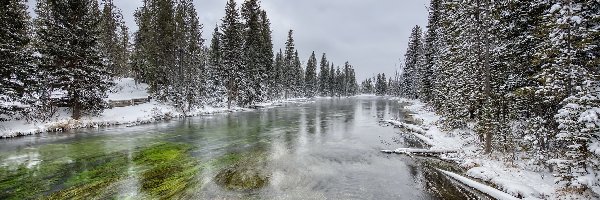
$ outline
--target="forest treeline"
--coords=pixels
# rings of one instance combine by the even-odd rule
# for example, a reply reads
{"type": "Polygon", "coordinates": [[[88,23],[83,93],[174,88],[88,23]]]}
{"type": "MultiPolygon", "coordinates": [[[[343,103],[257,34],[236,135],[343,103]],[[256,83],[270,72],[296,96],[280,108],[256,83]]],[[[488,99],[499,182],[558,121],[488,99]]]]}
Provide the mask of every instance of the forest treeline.
{"type": "Polygon", "coordinates": [[[113,79],[123,77],[134,77],[138,82],[148,84],[151,95],[156,100],[173,105],[184,113],[203,106],[246,106],[261,102],[287,98],[326,96],[349,96],[359,93],[353,66],[347,62],[340,68],[327,60],[325,53],[318,62],[314,51],[305,65],[300,59],[294,43],[293,33],[290,29],[284,50],[274,51],[270,23],[267,12],[262,9],[258,0],[247,0],[238,6],[234,0],[229,0],[225,7],[225,15],[214,30],[210,44],[206,44],[202,36],[204,28],[199,20],[192,0],[144,0],[142,5],[135,13],[135,20],[138,28],[131,37],[120,9],[116,7],[113,0],[64,0],[60,1],[38,0],[35,8],[36,18],[31,20],[24,0],[9,0],[0,2],[0,16],[2,23],[0,32],[0,121],[15,119],[46,120],[55,114],[58,107],[68,107],[72,112],[72,117],[77,120],[82,116],[100,114],[106,107],[105,96],[114,85],[113,79]]]}
{"type": "Polygon", "coordinates": [[[483,153],[498,152],[508,162],[519,160],[529,164],[537,170],[549,170],[555,174],[557,184],[566,192],[588,193],[591,188],[599,186],[600,152],[600,81],[600,1],[559,0],[493,1],[472,0],[464,2],[444,0],[431,0],[428,24],[425,32],[418,26],[413,29],[405,56],[403,71],[387,81],[384,74],[361,83],[361,90],[421,100],[426,102],[444,117],[443,124],[447,130],[475,130],[479,136],[483,153]]]}

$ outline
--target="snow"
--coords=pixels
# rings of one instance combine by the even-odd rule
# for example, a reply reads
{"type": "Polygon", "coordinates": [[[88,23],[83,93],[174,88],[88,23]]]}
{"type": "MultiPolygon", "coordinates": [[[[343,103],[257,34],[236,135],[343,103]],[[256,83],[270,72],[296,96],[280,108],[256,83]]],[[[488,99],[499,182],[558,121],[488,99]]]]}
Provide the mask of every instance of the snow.
{"type": "MultiPolygon", "coordinates": [[[[512,161],[516,163],[510,163],[497,159],[506,155],[483,155],[477,135],[473,130],[473,125],[467,126],[472,128],[458,130],[444,131],[438,125],[441,117],[436,114],[423,103],[419,101],[403,99],[396,99],[402,104],[408,104],[403,108],[407,111],[413,113],[412,116],[416,120],[423,123],[419,125],[409,124],[392,120],[386,120],[386,122],[403,127],[413,132],[411,134],[422,140],[431,146],[429,150],[433,151],[438,150],[459,150],[456,154],[441,155],[439,158],[456,162],[468,171],[464,174],[469,177],[474,178],[497,188],[496,191],[502,191],[505,197],[514,199],[516,197],[528,199],[559,199],[559,191],[557,186],[554,182],[554,178],[551,173],[545,170],[540,170],[532,171],[528,165],[527,160],[512,161]]],[[[592,110],[581,116],[580,120],[585,121],[596,121],[598,111],[592,110]]],[[[593,141],[596,142],[589,146],[594,153],[600,155],[600,141],[593,141]]],[[[593,178],[584,178],[580,182],[590,182],[593,178]]],[[[489,185],[485,187],[477,188],[487,190],[491,188],[489,185]]],[[[469,184],[475,181],[469,180],[469,184]]],[[[450,176],[460,176],[455,174],[450,176]]],[[[480,182],[475,185],[481,185],[480,182]]],[[[459,179],[467,179],[463,177],[459,179]]]]}
{"type": "Polygon", "coordinates": [[[551,8],[549,12],[549,13],[553,13],[561,9],[563,7],[559,4],[554,4],[551,8]]]}
{"type": "Polygon", "coordinates": [[[485,160],[478,160],[479,164],[485,167],[473,167],[465,173],[470,177],[493,183],[505,192],[514,196],[529,198],[539,198],[544,199],[552,195],[554,191],[554,183],[553,181],[554,177],[548,173],[541,173],[522,170],[515,168],[508,168],[503,166],[505,165],[497,161],[485,160]]]}
{"type": "MultiPolygon", "coordinates": [[[[47,122],[30,122],[23,120],[15,120],[0,122],[0,138],[7,138],[20,136],[37,134],[45,132],[60,132],[71,129],[86,128],[104,127],[108,126],[121,125],[131,126],[156,122],[167,119],[207,115],[252,110],[247,108],[233,107],[231,109],[223,108],[218,108],[207,106],[197,108],[185,113],[180,112],[175,107],[152,100],[147,103],[131,106],[106,109],[98,116],[90,117],[84,117],[79,120],[74,120],[70,117],[71,113],[65,108],[61,108],[57,115],[47,122]]],[[[115,87],[105,100],[124,100],[142,98],[146,98],[149,96],[147,92],[147,85],[143,84],[136,85],[134,80],[129,78],[116,80],[117,85],[115,87]]],[[[297,98],[287,100],[268,102],[258,104],[254,107],[267,108],[271,108],[283,105],[289,103],[308,103],[312,100],[304,98],[297,98]]]]}
{"type": "Polygon", "coordinates": [[[137,84],[133,78],[124,78],[115,80],[116,86],[111,89],[112,92],[108,93],[108,97],[107,100],[111,100],[115,101],[122,100],[137,99],[146,98],[150,97],[147,91],[148,85],[146,84],[137,84]]]}
{"type": "Polygon", "coordinates": [[[399,127],[405,128],[416,133],[421,134],[426,134],[427,131],[424,129],[416,125],[406,123],[395,120],[385,120],[383,121],[399,127]]]}
{"type": "Polygon", "coordinates": [[[573,21],[577,23],[577,24],[581,24],[582,22],[582,18],[579,16],[572,16],[571,19],[571,21],[573,21]]]}
{"type": "Polygon", "coordinates": [[[516,198],[508,194],[491,187],[477,182],[473,180],[467,178],[454,173],[442,170],[438,170],[445,174],[462,183],[478,190],[484,193],[489,195],[494,198],[501,200],[516,200],[519,198],[516,198]]]}

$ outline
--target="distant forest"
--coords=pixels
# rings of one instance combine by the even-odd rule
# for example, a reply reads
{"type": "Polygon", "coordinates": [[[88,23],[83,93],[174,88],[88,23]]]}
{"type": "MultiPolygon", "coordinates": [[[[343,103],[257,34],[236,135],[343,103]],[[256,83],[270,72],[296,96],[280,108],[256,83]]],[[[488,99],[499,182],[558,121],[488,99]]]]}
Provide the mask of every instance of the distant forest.
{"type": "Polygon", "coordinates": [[[247,0],[239,8],[234,0],[229,0],[225,7],[226,13],[219,26],[215,27],[210,45],[202,38],[203,26],[199,20],[192,0],[144,0],[143,6],[137,9],[135,17],[138,28],[131,38],[120,11],[111,0],[74,0],[60,1],[38,0],[35,10],[37,17],[31,20],[24,0],[8,0],[0,4],[0,17],[3,25],[0,29],[0,76],[0,120],[23,119],[45,119],[59,106],[71,108],[73,118],[78,119],[83,115],[96,115],[106,108],[105,96],[114,84],[114,78],[133,77],[139,82],[148,84],[153,98],[175,106],[183,112],[202,106],[246,106],[265,101],[289,98],[324,96],[355,96],[359,91],[353,66],[347,62],[340,68],[327,60],[326,54],[322,54],[319,64],[314,51],[303,67],[295,47],[292,30],[290,30],[284,51],[274,52],[271,30],[267,12],[261,8],[258,0],[247,0]]]}

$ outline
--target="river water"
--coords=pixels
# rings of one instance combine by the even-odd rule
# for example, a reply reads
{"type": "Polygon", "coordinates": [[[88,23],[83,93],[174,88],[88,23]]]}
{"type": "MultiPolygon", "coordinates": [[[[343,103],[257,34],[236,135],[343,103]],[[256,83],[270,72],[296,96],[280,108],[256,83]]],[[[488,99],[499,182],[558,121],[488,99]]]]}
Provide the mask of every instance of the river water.
{"type": "Polygon", "coordinates": [[[378,123],[382,119],[403,118],[402,106],[395,101],[374,97],[358,97],[337,99],[320,99],[313,103],[291,104],[276,108],[191,118],[131,127],[115,127],[80,130],[57,134],[44,134],[0,141],[0,199],[104,199],[108,198],[125,199],[162,199],[166,198],[201,199],[411,199],[465,198],[439,190],[444,184],[425,180],[431,179],[420,162],[406,156],[382,154],[380,150],[419,145],[413,141],[401,137],[398,130],[378,123]]]}

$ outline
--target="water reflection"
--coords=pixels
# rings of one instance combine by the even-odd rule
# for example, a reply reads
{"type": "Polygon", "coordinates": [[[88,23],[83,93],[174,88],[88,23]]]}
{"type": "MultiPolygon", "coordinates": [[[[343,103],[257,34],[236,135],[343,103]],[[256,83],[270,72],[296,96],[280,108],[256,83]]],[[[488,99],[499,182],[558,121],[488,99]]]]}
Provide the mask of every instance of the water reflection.
{"type": "MultiPolygon", "coordinates": [[[[381,141],[392,141],[399,136],[393,128],[379,126],[378,121],[385,118],[402,117],[401,107],[396,103],[385,99],[373,97],[339,99],[324,99],[308,104],[293,104],[274,109],[216,115],[127,128],[117,127],[94,130],[80,130],[73,134],[50,134],[0,141],[0,200],[21,195],[35,197],[74,189],[74,185],[64,185],[61,181],[85,177],[85,170],[103,169],[107,164],[123,162],[119,175],[112,178],[110,184],[96,184],[106,182],[102,177],[82,181],[78,187],[96,186],[88,190],[81,190],[86,195],[101,197],[100,193],[114,198],[154,196],[162,194],[144,190],[144,184],[165,184],[148,178],[148,170],[164,170],[161,166],[134,160],[144,152],[153,152],[148,148],[167,147],[175,149],[167,149],[179,155],[185,162],[175,162],[177,174],[191,174],[192,179],[168,176],[167,180],[185,181],[194,184],[181,188],[175,188],[167,192],[176,192],[178,197],[197,199],[244,198],[269,199],[273,198],[310,199],[427,199],[436,198],[429,194],[422,183],[423,177],[421,167],[406,157],[382,154],[378,150],[407,146],[404,140],[385,143],[381,141]],[[54,173],[51,181],[40,181],[48,187],[40,187],[34,184],[25,186],[2,184],[17,179],[27,179],[33,174],[54,173]],[[39,187],[32,193],[15,193],[15,188],[28,189],[39,187]],[[43,169],[27,168],[33,160],[43,160],[35,165],[43,169]],[[74,165],[80,169],[67,173],[55,173],[67,170],[74,165]],[[83,162],[92,158],[102,159],[92,162],[83,162]],[[27,154],[26,159],[13,159],[27,154]],[[177,149],[182,145],[190,148],[177,149]]],[[[168,155],[156,154],[162,159],[170,161],[168,155]]]]}

